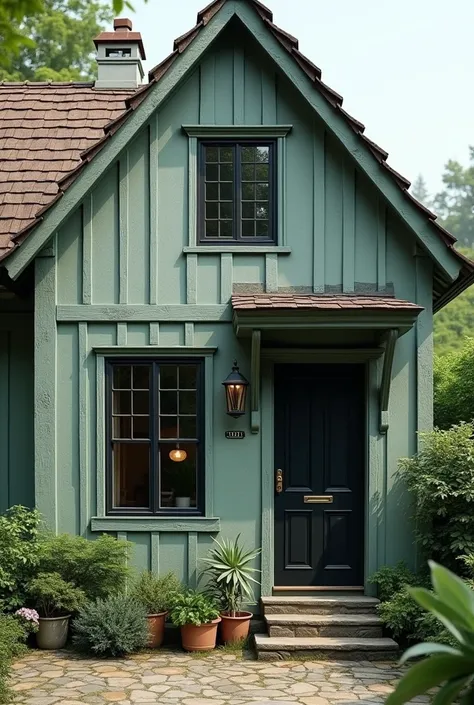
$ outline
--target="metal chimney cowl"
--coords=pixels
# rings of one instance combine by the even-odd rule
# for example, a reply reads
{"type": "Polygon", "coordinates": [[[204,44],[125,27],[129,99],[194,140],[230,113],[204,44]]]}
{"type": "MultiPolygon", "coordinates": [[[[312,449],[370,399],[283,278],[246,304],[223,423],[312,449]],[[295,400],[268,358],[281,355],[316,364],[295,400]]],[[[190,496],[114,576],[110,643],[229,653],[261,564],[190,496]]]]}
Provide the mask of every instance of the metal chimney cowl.
{"type": "Polygon", "coordinates": [[[114,32],[104,31],[93,40],[97,50],[98,77],[95,83],[95,88],[106,89],[138,88],[142,83],[144,75],[142,62],[146,57],[140,32],[133,32],[132,21],[127,18],[115,18],[114,23],[114,32]]]}

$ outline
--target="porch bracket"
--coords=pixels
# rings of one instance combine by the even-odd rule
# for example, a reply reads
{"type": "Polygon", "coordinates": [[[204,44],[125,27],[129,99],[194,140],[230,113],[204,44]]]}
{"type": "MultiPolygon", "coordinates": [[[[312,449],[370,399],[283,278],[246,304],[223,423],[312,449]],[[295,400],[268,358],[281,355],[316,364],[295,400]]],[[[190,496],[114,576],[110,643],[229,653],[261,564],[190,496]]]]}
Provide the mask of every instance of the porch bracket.
{"type": "Polygon", "coordinates": [[[251,432],[255,434],[259,433],[260,427],[260,365],[261,343],[261,330],[252,330],[251,355],[251,432]]]}
{"type": "Polygon", "coordinates": [[[385,338],[385,348],[383,360],[382,376],[380,388],[380,434],[386,434],[389,426],[388,410],[392,370],[395,346],[399,333],[399,329],[391,329],[387,331],[385,338]]]}

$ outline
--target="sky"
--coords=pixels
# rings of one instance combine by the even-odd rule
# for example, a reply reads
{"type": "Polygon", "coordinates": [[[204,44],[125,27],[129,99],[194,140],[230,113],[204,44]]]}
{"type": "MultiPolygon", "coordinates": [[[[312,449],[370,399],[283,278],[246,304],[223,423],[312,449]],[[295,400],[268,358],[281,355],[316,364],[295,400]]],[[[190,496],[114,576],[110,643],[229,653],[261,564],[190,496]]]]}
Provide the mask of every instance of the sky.
{"type": "MultiPolygon", "coordinates": [[[[474,0],[297,0],[263,0],[274,13],[274,22],[299,39],[299,49],[322,69],[322,80],[344,97],[344,108],[367,126],[365,134],[389,152],[388,163],[412,181],[422,173],[432,194],[441,188],[443,167],[450,158],[467,165],[469,156],[467,147],[474,142],[474,0]]],[[[146,72],[172,52],[173,40],[194,25],[197,12],[211,0],[132,0],[136,12],[130,15],[135,30],[142,32],[147,57],[146,72]]]]}

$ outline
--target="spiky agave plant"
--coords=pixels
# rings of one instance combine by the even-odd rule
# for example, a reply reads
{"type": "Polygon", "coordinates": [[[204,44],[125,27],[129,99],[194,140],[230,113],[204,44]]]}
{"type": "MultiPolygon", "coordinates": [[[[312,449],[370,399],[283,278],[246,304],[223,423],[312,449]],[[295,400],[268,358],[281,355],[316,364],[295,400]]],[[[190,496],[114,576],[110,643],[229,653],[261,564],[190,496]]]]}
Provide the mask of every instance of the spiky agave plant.
{"type": "Polygon", "coordinates": [[[212,578],[208,589],[220,602],[224,611],[234,616],[239,612],[243,601],[253,599],[252,584],[260,584],[258,580],[253,577],[259,570],[248,565],[261,553],[261,548],[248,550],[239,545],[240,534],[233,540],[224,538],[218,539],[213,538],[216,545],[210,549],[208,558],[201,559],[208,565],[203,574],[207,574],[212,578]]]}
{"type": "Polygon", "coordinates": [[[401,658],[401,664],[414,657],[427,657],[414,665],[399,682],[396,689],[387,699],[386,705],[401,705],[437,686],[441,686],[433,699],[433,705],[448,705],[461,695],[463,705],[469,705],[474,702],[474,591],[453,573],[435,562],[429,561],[433,592],[422,588],[409,588],[409,592],[420,605],[436,617],[452,635],[457,643],[456,647],[440,643],[420,643],[408,649],[401,658]]]}

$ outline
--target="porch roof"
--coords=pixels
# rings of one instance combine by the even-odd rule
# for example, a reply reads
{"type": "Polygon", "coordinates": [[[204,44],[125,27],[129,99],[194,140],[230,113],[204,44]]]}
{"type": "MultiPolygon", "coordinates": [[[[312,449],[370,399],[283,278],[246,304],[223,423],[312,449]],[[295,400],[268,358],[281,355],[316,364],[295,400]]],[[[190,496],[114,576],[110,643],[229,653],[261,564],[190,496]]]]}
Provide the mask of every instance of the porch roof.
{"type": "Polygon", "coordinates": [[[275,294],[233,294],[232,299],[232,306],[234,310],[282,310],[286,309],[353,310],[367,309],[374,310],[408,310],[420,313],[423,309],[416,304],[405,300],[397,299],[392,296],[372,295],[331,295],[327,294],[321,295],[313,294],[281,293],[275,294]]]}

